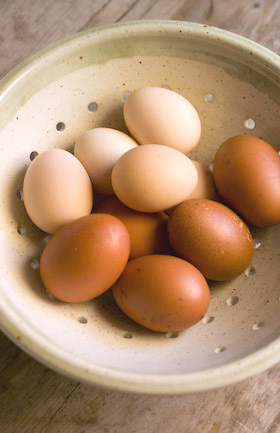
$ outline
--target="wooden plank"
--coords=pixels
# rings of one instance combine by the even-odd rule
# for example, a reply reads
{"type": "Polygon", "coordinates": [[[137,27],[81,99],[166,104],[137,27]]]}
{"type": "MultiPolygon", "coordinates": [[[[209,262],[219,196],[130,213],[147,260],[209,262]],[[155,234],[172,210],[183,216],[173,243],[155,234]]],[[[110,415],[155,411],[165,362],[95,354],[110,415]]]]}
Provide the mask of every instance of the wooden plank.
{"type": "Polygon", "coordinates": [[[7,366],[14,361],[15,357],[19,354],[20,350],[16,345],[14,345],[0,330],[0,374],[4,371],[7,366]]]}
{"type": "Polygon", "coordinates": [[[43,367],[35,361],[26,359],[23,353],[15,364],[17,372],[10,370],[6,376],[6,387],[1,389],[3,400],[9,402],[12,396],[13,405],[8,404],[1,407],[6,417],[0,420],[3,432],[29,433],[32,425],[33,433],[104,433],[233,433],[276,433],[280,431],[280,409],[277,402],[279,389],[280,366],[270,370],[256,378],[218,390],[198,394],[178,396],[141,396],[103,390],[74,382],[43,367]]]}
{"type": "Polygon", "coordinates": [[[143,15],[143,19],[168,19],[188,21],[196,21],[191,19],[191,15],[195,12],[199,22],[200,21],[203,22],[203,18],[207,15],[210,4],[209,0],[193,0],[189,1],[181,0],[177,0],[176,2],[172,2],[167,0],[159,0],[152,4],[148,11],[143,15]]]}
{"type": "Polygon", "coordinates": [[[86,0],[64,0],[60,1],[54,0],[49,0],[47,2],[32,0],[19,0],[13,1],[5,0],[1,0],[0,62],[0,78],[20,62],[37,51],[53,42],[71,35],[85,28],[86,24],[92,15],[94,15],[108,3],[108,0],[100,0],[96,1],[86,0]]]}
{"type": "Polygon", "coordinates": [[[116,1],[112,0],[105,4],[105,8],[100,9],[97,13],[93,14],[89,20],[86,24],[84,28],[89,28],[97,26],[102,25],[110,24],[121,20],[126,17],[127,14],[135,5],[141,3],[137,0],[128,0],[116,1]]]}
{"type": "Polygon", "coordinates": [[[78,383],[56,373],[42,365],[21,351],[19,351],[18,356],[14,357],[6,366],[2,371],[0,375],[0,431],[4,433],[21,433],[40,432],[57,413],[71,394],[77,387],[78,383]]]}

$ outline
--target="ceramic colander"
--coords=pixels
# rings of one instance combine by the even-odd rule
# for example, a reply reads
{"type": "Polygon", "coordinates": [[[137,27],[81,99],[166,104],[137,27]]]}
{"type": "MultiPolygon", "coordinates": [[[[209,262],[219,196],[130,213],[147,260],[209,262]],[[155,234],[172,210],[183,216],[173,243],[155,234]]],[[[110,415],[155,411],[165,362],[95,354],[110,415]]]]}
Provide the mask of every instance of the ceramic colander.
{"type": "Polygon", "coordinates": [[[185,332],[160,334],[142,328],[124,316],[115,305],[110,290],[93,301],[80,304],[67,304],[48,297],[39,278],[39,257],[49,237],[33,225],[25,213],[22,197],[23,177],[27,167],[36,154],[55,147],[73,150],[73,144],[83,131],[98,126],[106,126],[126,131],[122,113],[123,103],[129,92],[142,86],[165,86],[185,96],[197,108],[202,124],[202,138],[192,157],[209,166],[219,145],[230,136],[246,133],[262,137],[279,151],[280,58],[257,44],[231,33],[204,25],[172,21],[139,21],[98,28],[75,35],[42,51],[13,70],[0,82],[0,195],[1,199],[0,218],[1,223],[0,321],[2,330],[19,346],[47,366],[78,380],[110,388],[141,393],[175,394],[210,389],[236,382],[262,371],[280,361],[280,282],[279,226],[267,229],[251,228],[255,247],[252,263],[245,273],[228,283],[211,283],[211,305],[205,317],[196,325],[185,332]]]}

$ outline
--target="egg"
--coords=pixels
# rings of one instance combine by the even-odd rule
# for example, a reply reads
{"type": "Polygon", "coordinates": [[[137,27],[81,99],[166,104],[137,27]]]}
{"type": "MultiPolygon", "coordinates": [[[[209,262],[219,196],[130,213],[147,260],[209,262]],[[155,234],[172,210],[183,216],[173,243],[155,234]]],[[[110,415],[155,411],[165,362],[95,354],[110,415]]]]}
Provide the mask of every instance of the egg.
{"type": "Polygon", "coordinates": [[[98,127],[84,132],[77,140],[74,147],[74,154],[80,161],[86,169],[93,184],[94,191],[102,195],[112,195],[113,191],[111,183],[111,175],[112,169],[116,162],[122,154],[138,145],[133,139],[126,134],[115,129],[103,127],[98,127]]]}
{"type": "Polygon", "coordinates": [[[214,180],[219,193],[226,203],[250,224],[261,227],[271,226],[280,223],[280,158],[277,152],[273,147],[263,140],[253,136],[243,135],[239,135],[228,139],[221,145],[216,153],[214,160],[213,169],[214,180]]]}
{"type": "Polygon", "coordinates": [[[150,213],[137,212],[121,203],[116,197],[110,197],[100,201],[94,208],[94,213],[107,213],[113,215],[121,220],[127,228],[130,238],[130,259],[151,254],[163,254],[169,252],[170,250],[167,233],[167,225],[168,217],[164,212],[150,213]]]}
{"type": "MultiPolygon", "coordinates": [[[[205,166],[201,163],[197,161],[191,160],[195,167],[197,171],[198,177],[197,185],[193,191],[188,197],[188,199],[195,198],[204,198],[212,200],[219,200],[219,198],[214,182],[212,173],[209,168],[205,166]]],[[[165,211],[169,216],[174,209],[174,205],[172,208],[165,210],[165,211]]]]}
{"type": "Polygon", "coordinates": [[[229,280],[238,276],[249,266],[253,255],[253,242],[251,234],[245,223],[230,209],[224,205],[215,201],[204,199],[190,199],[178,205],[171,214],[168,221],[168,234],[170,243],[175,253],[180,257],[188,261],[198,268],[206,279],[221,281],[229,280]]]}
{"type": "Polygon", "coordinates": [[[129,254],[129,235],[125,226],[120,220],[113,216],[105,214],[92,214],[80,218],[65,225],[56,232],[43,250],[40,261],[40,273],[42,281],[47,290],[57,299],[67,302],[83,302],[96,297],[111,287],[120,276],[127,262],[129,254]]]}
{"type": "Polygon", "coordinates": [[[194,164],[198,174],[198,181],[196,186],[192,193],[189,195],[188,199],[195,198],[202,198],[212,200],[218,200],[218,196],[214,181],[212,172],[204,165],[198,161],[191,160],[193,164],[194,164]]]}
{"type": "Polygon", "coordinates": [[[132,136],[141,144],[146,144],[155,143],[175,148],[180,151],[186,154],[193,150],[199,141],[201,133],[201,123],[197,112],[193,105],[185,98],[178,93],[166,88],[158,87],[145,87],[136,90],[129,95],[124,104],[123,112],[126,125],[132,136]]]}
{"type": "Polygon", "coordinates": [[[199,271],[192,265],[186,261],[179,258],[168,255],[147,255],[129,261],[118,281],[113,285],[113,296],[121,310],[129,317],[139,324],[154,331],[165,332],[170,332],[181,331],[195,325],[204,315],[208,309],[210,297],[209,288],[205,279],[199,271]]]}
{"type": "Polygon", "coordinates": [[[148,144],[130,150],[121,156],[112,170],[112,186],[117,197],[127,206],[135,210],[143,212],[156,212],[164,210],[176,205],[187,198],[192,192],[196,186],[198,177],[196,168],[192,162],[182,153],[175,149],[169,147],[156,144],[148,144]]]}
{"type": "Polygon", "coordinates": [[[91,181],[85,169],[78,159],[68,151],[60,149],[50,149],[38,155],[31,163],[27,169],[24,179],[23,190],[24,206],[30,218],[34,224],[44,231],[51,234],[65,224],[91,212],[93,203],[93,193],[91,181]]]}

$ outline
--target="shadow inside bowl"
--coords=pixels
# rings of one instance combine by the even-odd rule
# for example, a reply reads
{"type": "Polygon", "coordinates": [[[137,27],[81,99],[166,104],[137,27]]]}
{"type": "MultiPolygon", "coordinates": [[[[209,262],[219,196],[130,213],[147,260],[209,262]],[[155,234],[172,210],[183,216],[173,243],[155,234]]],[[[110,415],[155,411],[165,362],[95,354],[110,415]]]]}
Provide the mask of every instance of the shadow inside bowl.
{"type": "Polygon", "coordinates": [[[94,313],[100,315],[107,326],[115,329],[119,333],[123,333],[124,338],[131,338],[132,334],[135,337],[139,336],[143,337],[144,336],[153,339],[153,338],[157,339],[161,336],[166,334],[153,331],[143,327],[139,325],[123,313],[116,303],[113,296],[111,288],[104,293],[96,298],[92,302],[92,308],[94,313]]]}

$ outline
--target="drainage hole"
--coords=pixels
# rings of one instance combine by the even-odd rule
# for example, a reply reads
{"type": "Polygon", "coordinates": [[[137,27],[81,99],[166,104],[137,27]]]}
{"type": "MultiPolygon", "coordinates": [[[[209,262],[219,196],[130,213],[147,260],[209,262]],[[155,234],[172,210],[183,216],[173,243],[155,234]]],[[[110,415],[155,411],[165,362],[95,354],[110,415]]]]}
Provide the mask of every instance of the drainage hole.
{"type": "Polygon", "coordinates": [[[255,238],[253,240],[253,247],[254,249],[258,249],[261,245],[261,241],[259,239],[255,238]]]}
{"type": "Polygon", "coordinates": [[[177,338],[179,334],[178,332],[170,332],[166,333],[166,338],[177,338]]]}
{"type": "Polygon", "coordinates": [[[253,274],[254,276],[256,272],[256,268],[253,266],[251,266],[245,270],[245,276],[249,278],[253,276],[253,274]]]}
{"type": "Polygon", "coordinates": [[[16,192],[18,199],[22,201],[23,199],[23,189],[21,188],[19,188],[16,192]]]}
{"type": "Polygon", "coordinates": [[[231,307],[232,306],[236,305],[239,301],[239,298],[237,296],[233,296],[231,297],[226,300],[226,304],[231,307]]]}
{"type": "Polygon", "coordinates": [[[29,156],[30,160],[32,161],[38,156],[38,152],[36,151],[32,151],[29,156]]]}
{"type": "Polygon", "coordinates": [[[31,267],[31,268],[35,269],[39,269],[40,266],[39,261],[38,259],[31,259],[29,262],[29,263],[31,267]]]}
{"type": "Polygon", "coordinates": [[[249,118],[244,121],[244,125],[246,129],[251,130],[255,128],[255,121],[253,119],[249,118]]]}
{"type": "Polygon", "coordinates": [[[204,97],[205,101],[210,103],[214,101],[214,95],[210,93],[207,93],[204,97]]]}
{"type": "Polygon", "coordinates": [[[129,332],[124,332],[122,335],[123,338],[128,339],[132,339],[133,337],[133,335],[129,332]]]}
{"type": "Polygon", "coordinates": [[[77,319],[78,322],[82,324],[86,324],[88,321],[86,317],[82,316],[78,316],[77,319]]]}
{"type": "Polygon", "coordinates": [[[26,231],[26,228],[24,226],[20,225],[17,227],[17,232],[21,235],[25,235],[26,231]]]}
{"type": "Polygon", "coordinates": [[[56,129],[58,132],[62,132],[65,128],[65,124],[62,122],[58,122],[56,125],[56,129]]]}
{"type": "Polygon", "coordinates": [[[46,236],[42,239],[41,244],[44,246],[49,242],[53,235],[50,234],[46,236]]]}
{"type": "Polygon", "coordinates": [[[215,348],[214,352],[217,354],[225,351],[226,349],[227,348],[223,346],[219,346],[215,348]]]}
{"type": "Polygon", "coordinates": [[[207,324],[208,324],[214,321],[214,316],[207,316],[202,319],[202,323],[207,324]]]}
{"type": "Polygon", "coordinates": [[[88,104],[88,109],[90,112],[94,112],[98,110],[98,104],[96,102],[92,102],[88,104]]]}
{"type": "Polygon", "coordinates": [[[252,330],[256,331],[262,328],[264,324],[264,322],[257,322],[252,326],[252,330]]]}
{"type": "Polygon", "coordinates": [[[126,100],[131,93],[130,91],[127,91],[123,93],[122,96],[122,100],[125,101],[126,101],[126,100]]]}
{"type": "Polygon", "coordinates": [[[55,298],[50,292],[45,289],[45,292],[48,298],[51,299],[55,299],[55,298]]]}

